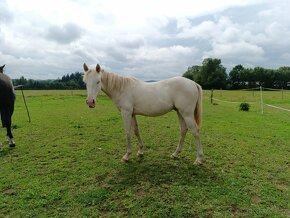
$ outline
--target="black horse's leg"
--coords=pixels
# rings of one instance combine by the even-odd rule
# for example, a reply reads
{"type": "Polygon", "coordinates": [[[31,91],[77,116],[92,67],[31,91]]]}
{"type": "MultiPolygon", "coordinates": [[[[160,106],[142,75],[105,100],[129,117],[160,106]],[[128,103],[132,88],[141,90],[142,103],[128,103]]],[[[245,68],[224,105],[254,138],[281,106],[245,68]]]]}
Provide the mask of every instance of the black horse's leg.
{"type": "MultiPolygon", "coordinates": [[[[3,118],[2,109],[0,106],[0,112],[2,124],[2,127],[4,127],[4,123],[5,123],[3,118]]],[[[0,143],[0,151],[4,150],[3,149],[3,146],[1,142],[0,143]]]]}
{"type": "Polygon", "coordinates": [[[3,151],[3,146],[1,142],[0,143],[0,152],[3,151]]]}
{"type": "Polygon", "coordinates": [[[11,118],[14,108],[15,107],[11,107],[11,108],[3,110],[2,108],[1,114],[2,126],[5,127],[6,127],[7,131],[7,137],[9,142],[9,146],[11,147],[15,147],[15,143],[13,139],[13,135],[11,129],[11,118]]]}
{"type": "Polygon", "coordinates": [[[11,129],[11,118],[9,115],[6,125],[7,131],[7,135],[9,143],[10,148],[11,147],[15,147],[15,143],[13,139],[13,135],[11,129]]]}

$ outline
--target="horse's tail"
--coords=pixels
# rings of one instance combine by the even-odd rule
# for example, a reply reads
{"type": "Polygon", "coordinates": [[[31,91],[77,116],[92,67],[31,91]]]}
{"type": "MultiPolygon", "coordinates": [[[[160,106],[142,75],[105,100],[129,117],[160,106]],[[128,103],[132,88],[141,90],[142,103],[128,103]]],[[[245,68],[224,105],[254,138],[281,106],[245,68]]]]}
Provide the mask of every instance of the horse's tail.
{"type": "Polygon", "coordinates": [[[202,87],[198,84],[196,82],[196,84],[198,91],[198,98],[195,109],[194,113],[194,117],[197,125],[199,129],[201,127],[202,121],[202,87]]]}

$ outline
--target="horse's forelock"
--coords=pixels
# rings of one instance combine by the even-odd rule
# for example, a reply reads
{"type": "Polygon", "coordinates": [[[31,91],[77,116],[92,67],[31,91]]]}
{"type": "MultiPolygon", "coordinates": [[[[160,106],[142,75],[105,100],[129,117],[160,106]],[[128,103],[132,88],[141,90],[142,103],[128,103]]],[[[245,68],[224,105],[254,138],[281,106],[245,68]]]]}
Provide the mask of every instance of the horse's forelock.
{"type": "MultiPolygon", "coordinates": [[[[88,70],[84,72],[83,81],[87,81],[87,77],[92,74],[96,74],[100,73],[93,69],[88,69],[88,70]]],[[[103,72],[103,70],[100,71],[103,72]]]]}

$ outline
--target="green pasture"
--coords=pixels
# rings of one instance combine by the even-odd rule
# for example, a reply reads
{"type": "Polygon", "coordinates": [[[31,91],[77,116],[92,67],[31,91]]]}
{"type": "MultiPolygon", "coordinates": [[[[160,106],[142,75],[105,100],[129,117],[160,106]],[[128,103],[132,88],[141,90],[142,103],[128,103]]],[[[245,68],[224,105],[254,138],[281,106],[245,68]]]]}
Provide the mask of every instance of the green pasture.
{"type": "MultiPolygon", "coordinates": [[[[171,159],[170,155],[175,151],[179,135],[178,119],[174,111],[160,117],[138,117],[140,131],[145,147],[145,156],[141,159],[137,157],[137,141],[134,136],[134,150],[129,163],[124,163],[120,160],[125,153],[125,139],[122,121],[119,113],[108,97],[99,95],[95,109],[90,109],[85,105],[86,91],[24,91],[33,122],[29,123],[20,91],[17,91],[17,99],[13,121],[13,131],[17,148],[9,149],[5,137],[5,130],[0,128],[0,142],[4,143],[4,150],[0,154],[0,217],[156,217],[290,217],[290,209],[289,185],[290,177],[290,113],[265,106],[263,116],[260,109],[260,93],[249,91],[214,91],[214,97],[221,100],[250,103],[250,112],[239,111],[239,103],[216,102],[210,105],[210,91],[205,91],[203,97],[203,126],[201,131],[204,150],[204,163],[201,167],[193,165],[196,155],[193,137],[188,133],[183,149],[178,160],[171,159]]],[[[290,108],[290,93],[286,91],[282,94],[278,91],[264,92],[264,102],[281,107],[290,108]]]]}

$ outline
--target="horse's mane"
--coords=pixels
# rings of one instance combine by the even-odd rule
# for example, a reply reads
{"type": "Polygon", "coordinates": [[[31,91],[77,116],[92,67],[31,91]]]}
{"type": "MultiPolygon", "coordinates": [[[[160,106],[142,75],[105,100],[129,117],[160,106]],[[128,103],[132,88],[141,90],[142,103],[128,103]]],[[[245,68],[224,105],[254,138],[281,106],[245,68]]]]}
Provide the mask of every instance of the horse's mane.
{"type": "Polygon", "coordinates": [[[137,78],[131,77],[121,76],[113,73],[102,70],[102,83],[106,85],[106,88],[108,92],[113,91],[111,90],[121,91],[125,88],[126,88],[131,84],[139,80],[135,79],[137,78]]]}

